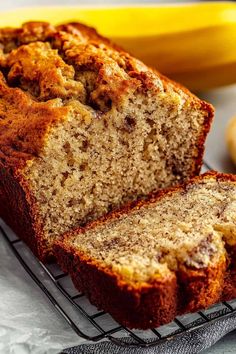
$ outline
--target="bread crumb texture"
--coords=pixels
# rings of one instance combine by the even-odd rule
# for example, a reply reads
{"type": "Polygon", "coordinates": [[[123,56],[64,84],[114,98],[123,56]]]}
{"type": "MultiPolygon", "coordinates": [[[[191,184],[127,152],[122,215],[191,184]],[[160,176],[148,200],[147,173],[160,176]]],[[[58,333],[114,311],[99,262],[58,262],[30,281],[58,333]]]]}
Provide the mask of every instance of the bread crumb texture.
{"type": "Polygon", "coordinates": [[[66,238],[65,244],[75,253],[97,262],[103,269],[109,269],[127,282],[134,283],[151,282],[159,278],[169,277],[171,272],[176,272],[183,266],[192,269],[201,269],[216,266],[222,258],[226,258],[226,247],[236,247],[236,181],[232,182],[222,180],[217,182],[212,176],[207,176],[198,183],[192,183],[185,188],[170,192],[155,201],[155,197],[150,203],[146,203],[137,206],[128,213],[121,213],[99,224],[95,223],[96,227],[88,227],[66,238]]]}
{"type": "MultiPolygon", "coordinates": [[[[121,206],[125,203],[145,196],[152,191],[182,182],[200,171],[205,138],[213,115],[212,107],[194,96],[185,89],[163,77],[109,42],[97,34],[95,30],[80,24],[70,24],[54,27],[46,23],[28,23],[19,29],[0,29],[0,165],[15,177],[23,190],[33,213],[32,220],[37,220],[37,226],[49,250],[57,236],[73,227],[83,224],[121,206]]],[[[132,262],[140,262],[134,256],[132,262]]],[[[179,232],[186,233],[179,228],[179,232]]]]}

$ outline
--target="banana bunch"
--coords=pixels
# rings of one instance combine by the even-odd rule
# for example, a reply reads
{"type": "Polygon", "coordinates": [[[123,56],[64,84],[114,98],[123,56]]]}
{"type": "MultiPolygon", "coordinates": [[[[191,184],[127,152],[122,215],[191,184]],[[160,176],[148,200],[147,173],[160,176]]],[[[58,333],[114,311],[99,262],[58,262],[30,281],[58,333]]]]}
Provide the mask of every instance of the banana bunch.
{"type": "Polygon", "coordinates": [[[193,3],[185,5],[163,5],[129,6],[102,8],[87,8],[81,7],[24,9],[2,14],[1,19],[1,26],[15,26],[30,20],[41,20],[49,21],[55,24],[72,21],[79,21],[94,27],[103,35],[110,38],[116,43],[148,65],[154,67],[164,74],[182,83],[194,91],[204,90],[218,86],[236,83],[236,3],[230,2],[209,2],[207,3],[193,3]]]}
{"type": "Polygon", "coordinates": [[[134,15],[133,24],[127,25],[128,31],[122,35],[113,35],[112,38],[125,49],[144,62],[149,66],[157,68],[160,72],[177,81],[185,85],[192,90],[199,91],[230,84],[236,83],[236,3],[217,3],[193,4],[167,7],[169,6],[146,10],[141,14],[136,35],[131,27],[135,26],[137,19],[134,15]],[[145,23],[141,24],[141,17],[145,23]],[[149,11],[151,12],[148,18],[149,11]]]}

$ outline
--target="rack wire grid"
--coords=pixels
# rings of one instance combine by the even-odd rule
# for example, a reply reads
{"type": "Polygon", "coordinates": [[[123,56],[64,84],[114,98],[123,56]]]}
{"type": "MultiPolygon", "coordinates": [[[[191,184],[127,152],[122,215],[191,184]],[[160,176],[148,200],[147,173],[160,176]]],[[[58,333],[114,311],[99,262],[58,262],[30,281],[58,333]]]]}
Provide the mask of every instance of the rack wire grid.
{"type": "MultiPolygon", "coordinates": [[[[119,324],[108,314],[95,308],[87,299],[83,294],[78,292],[74,287],[68,274],[63,273],[57,264],[53,264],[45,265],[36,259],[23,241],[19,239],[5,223],[0,218],[0,232],[10,247],[11,250],[20,263],[32,279],[41,289],[55,308],[64,318],[74,331],[81,337],[89,341],[97,342],[103,339],[109,340],[120,346],[146,347],[155,346],[167,341],[173,340],[187,332],[192,332],[197,330],[202,327],[206,327],[218,320],[220,318],[226,318],[236,314],[236,299],[232,301],[217,304],[206,310],[191,314],[176,317],[173,322],[163,326],[144,331],[140,330],[131,330],[119,324]]],[[[209,166],[205,164],[203,171],[210,170],[209,166]]]]}

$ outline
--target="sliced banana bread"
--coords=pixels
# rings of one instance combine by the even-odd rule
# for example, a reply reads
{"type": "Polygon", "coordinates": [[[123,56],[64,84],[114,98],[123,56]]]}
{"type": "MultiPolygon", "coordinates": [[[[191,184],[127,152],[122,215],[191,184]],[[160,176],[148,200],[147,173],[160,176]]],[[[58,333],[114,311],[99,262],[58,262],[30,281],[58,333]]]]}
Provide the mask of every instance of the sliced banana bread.
{"type": "Polygon", "coordinates": [[[56,242],[55,251],[59,263],[65,271],[69,272],[76,287],[87,295],[91,302],[100,308],[109,312],[117,321],[126,326],[145,329],[159,326],[172,320],[177,315],[205,308],[222,299],[227,300],[236,296],[235,262],[236,240],[236,176],[213,173],[197,177],[182,187],[177,187],[152,196],[148,201],[142,201],[108,216],[64,236],[64,240],[56,242]]]}
{"type": "Polygon", "coordinates": [[[205,139],[214,112],[211,106],[200,100],[183,88],[163,77],[98,35],[95,30],[79,24],[71,24],[55,27],[45,23],[27,23],[20,29],[0,29],[0,214],[11,227],[26,241],[41,260],[47,260],[52,253],[52,245],[57,236],[72,228],[83,224],[121,206],[126,202],[142,198],[150,192],[182,182],[188,178],[199,173],[201,165],[205,139]]]}

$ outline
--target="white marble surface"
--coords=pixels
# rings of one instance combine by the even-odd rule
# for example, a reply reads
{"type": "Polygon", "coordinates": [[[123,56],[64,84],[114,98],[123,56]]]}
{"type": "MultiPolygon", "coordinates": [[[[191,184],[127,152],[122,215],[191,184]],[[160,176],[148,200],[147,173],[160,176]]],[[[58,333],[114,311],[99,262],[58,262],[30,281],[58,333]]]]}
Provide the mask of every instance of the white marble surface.
{"type": "MultiPolygon", "coordinates": [[[[233,115],[236,115],[236,86],[227,88],[216,90],[202,96],[214,104],[216,108],[216,118],[213,125],[212,130],[207,141],[207,145],[205,157],[210,166],[221,171],[236,172],[236,171],[228,158],[227,152],[224,141],[224,137],[225,127],[229,118],[233,115]]],[[[116,3],[121,4],[128,2],[125,0],[116,1],[106,0],[101,1],[97,0],[66,0],[68,1],[60,0],[40,0],[36,1],[30,0],[10,0],[6,1],[0,0],[0,11],[7,10],[24,6],[24,7],[29,6],[62,5],[98,4],[112,4],[116,3]]],[[[230,333],[208,350],[204,351],[204,354],[229,354],[236,353],[236,331],[230,333]]],[[[161,1],[149,0],[150,3],[163,2],[167,1],[161,1]]],[[[130,2],[140,3],[140,0],[131,0],[130,2]]],[[[171,2],[179,2],[177,0],[171,2]]],[[[62,320],[58,318],[59,321],[62,320]]]]}

